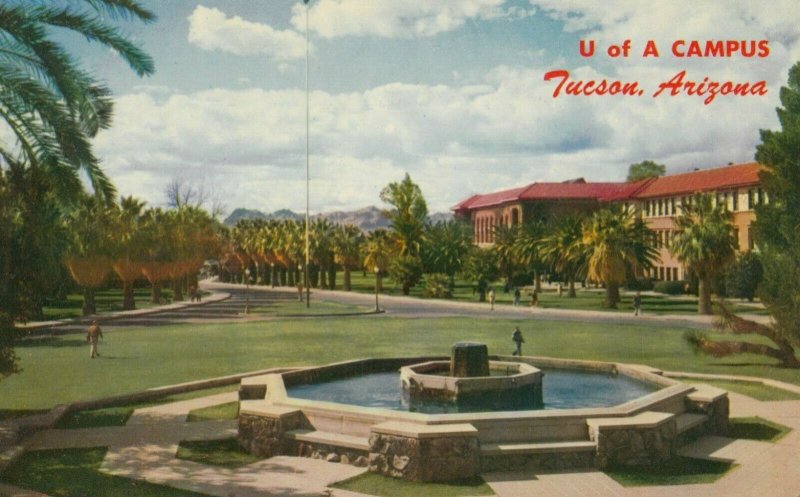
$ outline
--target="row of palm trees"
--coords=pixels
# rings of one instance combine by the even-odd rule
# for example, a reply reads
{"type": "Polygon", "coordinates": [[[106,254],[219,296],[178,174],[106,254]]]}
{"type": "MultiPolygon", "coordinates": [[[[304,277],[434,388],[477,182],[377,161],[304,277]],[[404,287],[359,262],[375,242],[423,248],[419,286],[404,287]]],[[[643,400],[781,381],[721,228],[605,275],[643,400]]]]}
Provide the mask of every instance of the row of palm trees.
{"type": "Polygon", "coordinates": [[[145,277],[152,286],[152,303],[162,303],[161,289],[166,285],[172,286],[174,300],[182,300],[187,287],[196,283],[197,274],[207,258],[217,254],[220,239],[218,223],[204,210],[196,206],[184,205],[176,209],[147,208],[144,202],[132,197],[124,197],[117,203],[107,204],[96,197],[86,196],[77,208],[71,211],[65,219],[65,228],[69,241],[64,260],[70,274],[76,283],[84,289],[83,315],[95,313],[94,291],[104,284],[113,271],[123,286],[123,310],[135,309],[134,282],[145,277]]]}
{"type": "MultiPolygon", "coordinates": [[[[412,230],[404,229],[408,223],[364,234],[355,226],[334,224],[324,219],[315,220],[310,227],[310,286],[335,290],[337,270],[344,271],[344,290],[351,290],[351,271],[361,269],[377,273],[379,289],[386,274],[403,287],[404,294],[425,275],[442,275],[452,289],[456,275],[474,282],[481,301],[493,279],[503,277],[508,288],[520,273],[533,275],[529,283],[539,292],[542,274],[551,274],[566,284],[568,297],[576,297],[576,283],[588,280],[605,286],[604,307],[616,308],[620,299],[620,287],[649,272],[657,261],[658,255],[652,233],[632,208],[614,205],[589,213],[571,213],[546,222],[538,221],[512,226],[496,226],[494,245],[486,249],[474,246],[469,225],[455,220],[435,223],[423,223],[412,230]]],[[[242,220],[229,233],[224,245],[228,260],[234,258],[242,279],[249,268],[255,282],[265,284],[301,285],[301,271],[305,258],[304,223],[295,221],[242,220]]],[[[730,215],[722,207],[714,206],[710,196],[699,196],[687,204],[677,222],[679,230],[669,249],[698,278],[700,298],[699,312],[711,313],[711,283],[734,259],[737,244],[730,215]]]]}

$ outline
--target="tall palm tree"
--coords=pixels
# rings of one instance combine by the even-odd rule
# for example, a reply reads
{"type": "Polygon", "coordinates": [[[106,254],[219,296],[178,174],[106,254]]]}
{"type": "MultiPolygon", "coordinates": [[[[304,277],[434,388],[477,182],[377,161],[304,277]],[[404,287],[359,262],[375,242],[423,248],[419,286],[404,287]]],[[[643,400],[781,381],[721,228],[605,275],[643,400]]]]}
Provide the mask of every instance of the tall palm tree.
{"type": "Polygon", "coordinates": [[[546,225],[541,221],[531,221],[523,224],[516,233],[516,237],[514,243],[514,250],[515,256],[520,263],[528,267],[534,274],[534,285],[536,293],[541,291],[541,277],[545,267],[541,254],[542,242],[546,232],[546,225]]]}
{"type": "Polygon", "coordinates": [[[721,205],[714,205],[711,194],[694,196],[691,202],[684,206],[681,215],[675,219],[678,230],[670,247],[670,252],[698,278],[698,313],[705,314],[712,314],[711,291],[711,283],[714,278],[723,274],[735,259],[735,252],[738,244],[735,235],[731,213],[721,205]]]}
{"type": "Polygon", "coordinates": [[[499,224],[494,227],[494,242],[492,249],[496,255],[500,270],[505,279],[505,283],[506,289],[510,288],[514,269],[518,262],[517,253],[517,245],[520,232],[518,224],[511,226],[499,224]]]}
{"type": "Polygon", "coordinates": [[[390,261],[394,254],[396,245],[394,245],[388,232],[383,229],[377,229],[367,236],[366,241],[363,245],[363,266],[367,272],[371,272],[375,271],[377,291],[382,291],[382,281],[388,270],[390,261]]]}
{"type": "Polygon", "coordinates": [[[333,247],[335,262],[341,266],[344,274],[344,291],[352,291],[351,278],[351,271],[358,268],[360,260],[360,251],[365,239],[363,232],[357,226],[351,225],[338,225],[334,228],[333,247]]]}
{"type": "Polygon", "coordinates": [[[145,252],[144,239],[144,230],[142,230],[144,202],[131,196],[121,198],[119,204],[112,211],[112,223],[113,229],[110,235],[112,240],[113,250],[113,268],[123,284],[123,310],[135,310],[134,290],[133,286],[136,279],[141,276],[145,252]]]}
{"type": "Polygon", "coordinates": [[[78,0],[64,4],[42,0],[30,0],[20,4],[7,2],[0,5],[0,102],[0,115],[14,139],[11,143],[0,143],[0,153],[6,160],[15,158],[30,167],[40,167],[46,169],[59,196],[75,200],[73,193],[79,180],[78,170],[86,173],[96,192],[110,202],[113,198],[114,188],[101,169],[91,149],[90,140],[100,130],[110,126],[112,114],[110,90],[79,65],[73,57],[54,40],[55,31],[67,30],[112,49],[140,76],[153,74],[153,63],[150,57],[120,33],[113,21],[121,18],[151,21],[156,17],[134,0],[78,0]]]}
{"type": "Polygon", "coordinates": [[[391,223],[391,235],[397,246],[398,256],[419,256],[428,214],[427,205],[419,186],[412,181],[407,172],[402,181],[390,183],[380,193],[381,200],[390,205],[391,209],[386,209],[382,213],[391,223]]]}
{"type": "Polygon", "coordinates": [[[596,211],[583,226],[583,243],[586,247],[588,256],[587,265],[587,277],[605,284],[606,294],[603,306],[610,308],[616,308],[619,301],[619,287],[637,270],[650,268],[657,257],[657,252],[652,243],[651,233],[642,220],[637,218],[631,210],[615,206],[596,211]]]}
{"type": "Polygon", "coordinates": [[[576,216],[564,216],[557,220],[547,235],[542,238],[541,249],[541,255],[543,259],[554,271],[558,273],[568,282],[568,297],[572,298],[576,297],[575,283],[578,278],[585,270],[588,256],[586,247],[583,243],[583,220],[576,216]]]}
{"type": "Polygon", "coordinates": [[[425,232],[423,248],[423,260],[426,273],[442,273],[448,275],[451,292],[454,285],[454,277],[464,266],[471,244],[471,231],[465,223],[455,220],[441,221],[429,226],[425,232]]]}

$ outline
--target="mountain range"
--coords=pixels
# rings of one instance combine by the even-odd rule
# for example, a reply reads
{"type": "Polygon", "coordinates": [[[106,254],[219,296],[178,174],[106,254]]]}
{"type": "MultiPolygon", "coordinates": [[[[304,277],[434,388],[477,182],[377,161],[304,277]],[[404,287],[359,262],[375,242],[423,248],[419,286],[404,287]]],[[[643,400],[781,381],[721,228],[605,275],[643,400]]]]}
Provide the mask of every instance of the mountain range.
{"type": "MultiPolygon", "coordinates": [[[[369,206],[364,208],[351,211],[333,211],[312,215],[311,219],[325,218],[334,223],[355,225],[364,231],[370,232],[376,229],[389,227],[389,221],[381,215],[381,210],[373,206],[369,206]]],[[[239,208],[235,208],[223,222],[225,226],[233,227],[241,219],[255,219],[300,220],[304,219],[304,215],[288,209],[281,209],[268,214],[258,210],[239,208]]],[[[443,212],[430,214],[429,219],[432,222],[444,221],[452,219],[452,214],[443,212]]]]}

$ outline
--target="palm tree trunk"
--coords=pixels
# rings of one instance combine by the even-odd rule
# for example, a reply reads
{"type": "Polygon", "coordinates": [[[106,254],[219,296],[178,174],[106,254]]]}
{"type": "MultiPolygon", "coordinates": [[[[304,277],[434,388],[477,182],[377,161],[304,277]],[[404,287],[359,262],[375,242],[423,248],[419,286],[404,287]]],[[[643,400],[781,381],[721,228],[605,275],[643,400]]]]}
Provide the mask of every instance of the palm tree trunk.
{"type": "Polygon", "coordinates": [[[88,287],[84,287],[83,298],[82,315],[87,316],[92,315],[97,313],[95,298],[95,289],[88,287]]]}
{"type": "Polygon", "coordinates": [[[711,293],[711,287],[708,277],[701,277],[698,281],[698,313],[701,314],[708,315],[712,314],[711,293]]]}
{"type": "Polygon", "coordinates": [[[345,265],[343,269],[344,273],[344,290],[346,291],[350,291],[352,290],[351,283],[351,275],[350,268],[346,266],[345,265]]]}
{"type": "Polygon", "coordinates": [[[295,286],[295,277],[296,269],[291,269],[293,270],[288,271],[288,279],[289,280],[284,283],[285,284],[289,286],[295,286]]]}
{"type": "Polygon", "coordinates": [[[568,294],[568,298],[576,298],[577,294],[576,293],[575,282],[574,278],[571,278],[568,283],[569,287],[568,294]]]}
{"type": "Polygon", "coordinates": [[[617,309],[617,305],[619,301],[619,283],[606,283],[606,294],[603,305],[607,308],[613,309],[617,309]]]}
{"type": "Polygon", "coordinates": [[[535,269],[534,274],[534,289],[537,293],[541,293],[541,275],[539,271],[535,269]]]}
{"type": "Polygon", "coordinates": [[[329,266],[328,271],[328,285],[330,290],[335,290],[336,288],[336,268],[335,264],[331,263],[329,266]]]}
{"type": "Polygon", "coordinates": [[[162,285],[160,281],[156,281],[156,282],[152,284],[151,297],[151,304],[162,304],[162,285]]]}
{"type": "Polygon", "coordinates": [[[279,271],[280,279],[279,277],[280,282],[280,286],[287,286],[287,269],[282,267],[281,267],[279,271]]]}
{"type": "Polygon", "coordinates": [[[180,302],[184,300],[183,296],[182,281],[180,277],[173,280],[173,302],[180,302]]]}
{"type": "Polygon", "coordinates": [[[132,310],[136,309],[134,295],[134,281],[129,280],[123,282],[123,310],[132,310]]]}
{"type": "Polygon", "coordinates": [[[319,287],[322,289],[328,289],[327,271],[327,267],[323,266],[320,266],[319,271],[319,287]]]}

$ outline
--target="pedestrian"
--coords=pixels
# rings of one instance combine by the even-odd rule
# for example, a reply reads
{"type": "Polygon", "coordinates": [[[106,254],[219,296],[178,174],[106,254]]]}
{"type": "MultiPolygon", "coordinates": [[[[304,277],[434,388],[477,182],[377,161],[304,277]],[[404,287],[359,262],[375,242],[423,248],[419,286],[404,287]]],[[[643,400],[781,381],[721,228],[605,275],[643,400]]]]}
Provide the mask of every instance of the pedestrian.
{"type": "Polygon", "coordinates": [[[641,296],[639,291],[638,290],[633,298],[634,317],[635,316],[639,316],[639,315],[641,311],[641,296]]]}
{"type": "Polygon", "coordinates": [[[531,299],[530,306],[533,307],[537,307],[538,305],[538,292],[535,290],[533,290],[531,295],[531,299]]]}
{"type": "Polygon", "coordinates": [[[521,296],[521,292],[519,288],[520,287],[516,287],[514,293],[514,304],[513,304],[515,307],[520,305],[521,296]]]}
{"type": "Polygon", "coordinates": [[[99,355],[97,348],[99,339],[103,337],[102,331],[96,320],[92,320],[89,327],[87,329],[87,340],[90,344],[90,357],[92,358],[99,357],[100,353],[99,355]]]}
{"type": "Polygon", "coordinates": [[[491,310],[493,311],[494,309],[496,297],[495,291],[493,287],[489,289],[489,298],[491,310]]]}
{"type": "Polygon", "coordinates": [[[516,347],[511,356],[521,356],[521,345],[525,341],[520,330],[518,326],[516,326],[512,334],[512,339],[514,342],[516,347]]]}

